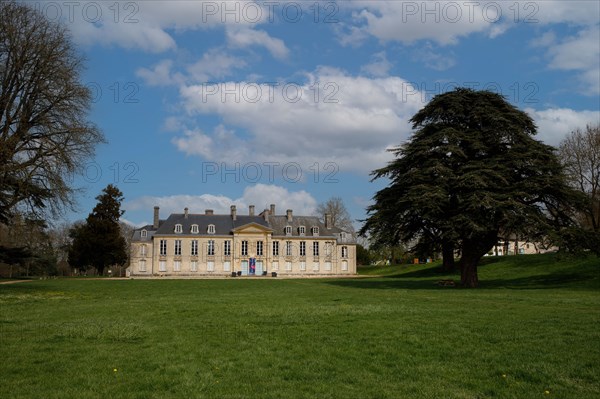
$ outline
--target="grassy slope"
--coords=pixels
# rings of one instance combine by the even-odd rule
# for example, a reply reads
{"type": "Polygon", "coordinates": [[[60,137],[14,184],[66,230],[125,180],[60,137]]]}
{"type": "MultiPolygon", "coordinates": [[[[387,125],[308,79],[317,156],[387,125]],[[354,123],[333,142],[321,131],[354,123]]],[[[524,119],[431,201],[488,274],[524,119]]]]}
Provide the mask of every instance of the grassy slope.
{"type": "Polygon", "coordinates": [[[437,274],[432,267],[417,266],[362,269],[371,278],[326,280],[240,279],[217,280],[117,281],[47,280],[0,286],[0,398],[163,398],[167,397],[228,398],[526,398],[597,398],[600,387],[596,376],[600,374],[600,311],[600,280],[598,258],[556,263],[552,255],[488,259],[480,270],[482,289],[470,290],[436,287],[437,279],[458,277],[437,274]]]}

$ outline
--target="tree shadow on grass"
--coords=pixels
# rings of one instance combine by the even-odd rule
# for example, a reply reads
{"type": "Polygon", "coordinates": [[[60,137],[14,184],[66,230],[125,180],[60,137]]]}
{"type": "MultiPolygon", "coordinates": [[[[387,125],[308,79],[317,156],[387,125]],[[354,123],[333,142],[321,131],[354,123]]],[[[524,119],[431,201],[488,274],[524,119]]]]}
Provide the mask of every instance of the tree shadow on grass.
{"type": "MultiPolygon", "coordinates": [[[[444,290],[460,288],[460,273],[441,273],[433,267],[400,274],[358,279],[336,280],[326,282],[326,283],[342,287],[366,289],[396,289],[419,290],[444,290]],[[442,286],[437,283],[442,280],[452,280],[457,284],[453,287],[449,286],[442,286]]],[[[501,288],[519,290],[536,290],[566,288],[580,290],[600,290],[600,272],[588,270],[579,271],[567,270],[560,270],[553,272],[510,278],[498,278],[488,279],[480,277],[480,284],[479,289],[497,289],[501,288]]],[[[485,264],[496,263],[492,261],[485,264]]]]}

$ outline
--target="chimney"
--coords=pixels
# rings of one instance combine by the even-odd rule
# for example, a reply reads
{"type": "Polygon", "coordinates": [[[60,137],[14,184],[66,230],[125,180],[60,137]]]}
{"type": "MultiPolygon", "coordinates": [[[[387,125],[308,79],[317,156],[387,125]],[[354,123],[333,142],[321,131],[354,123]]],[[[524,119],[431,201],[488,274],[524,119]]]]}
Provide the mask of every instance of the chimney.
{"type": "Polygon", "coordinates": [[[270,207],[270,215],[274,216],[275,214],[275,204],[271,204],[270,207]]]}
{"type": "Polygon", "coordinates": [[[254,216],[255,214],[255,207],[254,205],[250,205],[249,208],[249,216],[254,216]]]}
{"type": "Polygon", "coordinates": [[[230,210],[231,208],[231,215],[233,221],[237,220],[236,206],[235,205],[231,205],[230,210]]]}
{"type": "Polygon", "coordinates": [[[157,230],[159,226],[159,208],[160,207],[156,206],[154,208],[154,212],[153,229],[156,230],[157,230]]]}
{"type": "Polygon", "coordinates": [[[287,221],[290,222],[292,222],[293,217],[292,216],[292,210],[290,209],[289,208],[286,212],[287,217],[287,221]]]}
{"type": "Polygon", "coordinates": [[[328,213],[326,213],[325,216],[325,225],[326,229],[330,229],[333,227],[332,220],[332,215],[328,213]]]}
{"type": "Polygon", "coordinates": [[[269,215],[270,211],[267,209],[266,209],[261,213],[264,219],[268,224],[269,221],[269,215]]]}
{"type": "Polygon", "coordinates": [[[205,215],[213,215],[214,213],[212,209],[206,209],[205,211],[205,215]]]}
{"type": "Polygon", "coordinates": [[[188,208],[186,208],[188,207],[184,208],[184,218],[187,219],[188,217],[188,208]]]}

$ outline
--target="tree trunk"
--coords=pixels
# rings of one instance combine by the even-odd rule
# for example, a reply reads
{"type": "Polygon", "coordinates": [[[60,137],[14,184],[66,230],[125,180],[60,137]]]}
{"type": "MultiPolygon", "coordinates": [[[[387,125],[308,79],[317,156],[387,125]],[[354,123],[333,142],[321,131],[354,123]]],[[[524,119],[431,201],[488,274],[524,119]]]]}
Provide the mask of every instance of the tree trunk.
{"type": "Polygon", "coordinates": [[[461,280],[461,285],[466,288],[474,288],[478,287],[478,277],[477,268],[479,260],[494,247],[497,242],[498,231],[489,231],[484,234],[468,239],[463,240],[462,251],[462,255],[460,260],[461,280]]]}
{"type": "Polygon", "coordinates": [[[461,259],[461,285],[466,288],[478,288],[478,276],[477,269],[479,258],[468,256],[470,257],[465,257],[465,254],[461,259]]]}
{"type": "Polygon", "coordinates": [[[452,272],[456,270],[454,258],[454,244],[447,242],[442,243],[442,254],[443,260],[442,271],[447,272],[452,272]]]}

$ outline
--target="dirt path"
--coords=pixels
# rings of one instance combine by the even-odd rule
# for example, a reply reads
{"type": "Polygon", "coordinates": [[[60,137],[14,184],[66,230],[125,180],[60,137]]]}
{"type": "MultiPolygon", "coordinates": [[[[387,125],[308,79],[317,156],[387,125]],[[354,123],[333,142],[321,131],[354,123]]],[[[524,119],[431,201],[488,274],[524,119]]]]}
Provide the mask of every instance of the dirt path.
{"type": "Polygon", "coordinates": [[[11,280],[7,281],[0,281],[0,285],[5,284],[10,284],[26,282],[33,281],[31,280],[11,280]]]}

